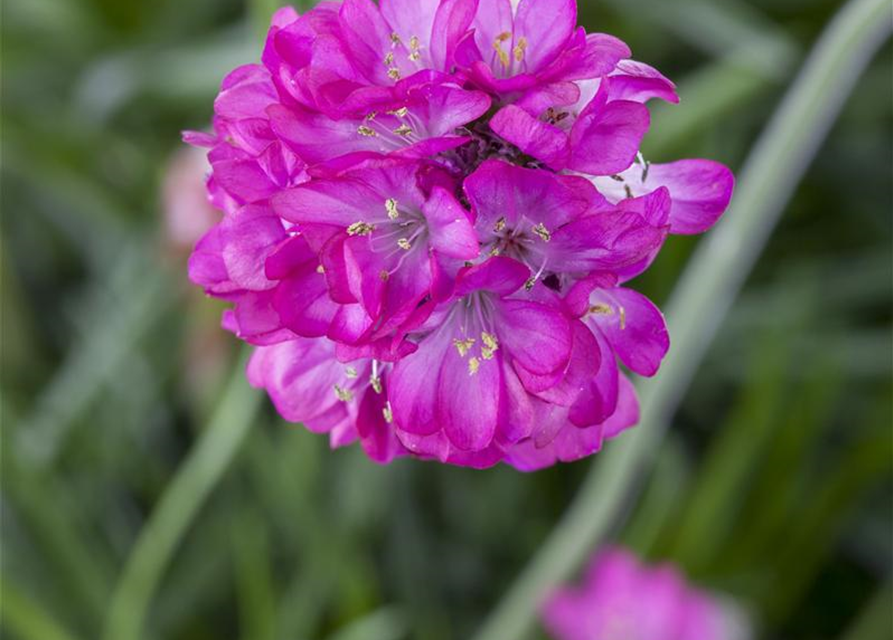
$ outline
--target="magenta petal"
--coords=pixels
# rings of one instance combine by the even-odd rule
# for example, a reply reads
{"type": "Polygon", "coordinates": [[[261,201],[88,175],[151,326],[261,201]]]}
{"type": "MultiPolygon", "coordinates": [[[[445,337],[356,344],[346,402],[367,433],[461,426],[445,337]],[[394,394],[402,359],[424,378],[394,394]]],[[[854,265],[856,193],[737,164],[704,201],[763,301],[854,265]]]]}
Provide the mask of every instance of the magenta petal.
{"type": "Polygon", "coordinates": [[[440,430],[441,426],[438,420],[437,395],[438,391],[437,376],[445,359],[455,354],[454,350],[450,353],[450,338],[444,330],[441,334],[429,337],[416,352],[402,359],[395,365],[390,377],[388,396],[392,406],[394,419],[404,432],[419,435],[430,435],[440,430]]]}
{"type": "Polygon", "coordinates": [[[430,52],[431,61],[435,69],[447,71],[452,65],[459,42],[465,37],[476,13],[479,0],[441,0],[438,7],[433,26],[430,44],[431,54],[430,52]]]}
{"type": "Polygon", "coordinates": [[[616,37],[599,33],[587,34],[585,49],[582,57],[575,65],[567,78],[572,80],[591,79],[606,76],[614,70],[622,60],[629,57],[631,53],[627,45],[616,37]]]}
{"type": "Polygon", "coordinates": [[[456,296],[461,297],[478,290],[489,291],[501,296],[507,296],[521,288],[530,276],[530,270],[519,262],[510,258],[500,257],[494,257],[481,264],[463,269],[459,275],[456,288],[456,296]]]}
{"type": "Polygon", "coordinates": [[[488,447],[495,434],[499,417],[501,381],[501,366],[498,358],[481,360],[476,370],[469,369],[468,361],[454,349],[448,349],[440,370],[436,406],[437,419],[451,443],[461,451],[478,451],[488,447]]]}
{"type": "MultiPolygon", "coordinates": [[[[521,150],[545,162],[554,169],[559,170],[567,166],[569,150],[567,134],[559,128],[539,120],[515,105],[508,105],[498,112],[491,120],[490,127],[502,138],[515,145],[521,150]]],[[[609,131],[602,135],[610,135],[609,131]]]]}
{"type": "Polygon", "coordinates": [[[392,426],[385,420],[385,414],[387,407],[387,397],[385,393],[377,393],[369,386],[363,395],[358,411],[356,427],[363,448],[367,455],[374,461],[381,464],[390,463],[396,456],[407,453],[395,435],[392,426]]]}
{"type": "Polygon", "coordinates": [[[514,104],[523,109],[532,116],[537,117],[544,113],[550,107],[556,107],[572,105],[580,101],[581,91],[577,84],[573,82],[557,82],[528,92],[514,104]]]}
{"type": "Polygon", "coordinates": [[[675,85],[658,71],[649,65],[631,60],[623,60],[617,66],[616,72],[610,76],[609,95],[609,100],[627,100],[644,103],[653,98],[658,98],[674,104],[680,101],[675,89],[675,85]]]}
{"type": "Polygon", "coordinates": [[[594,175],[609,175],[623,171],[631,165],[639,149],[642,140],[649,127],[650,117],[646,107],[638,103],[626,101],[609,102],[602,107],[580,116],[572,129],[571,138],[572,154],[569,165],[572,169],[594,175]]]}
{"type": "Polygon", "coordinates": [[[619,287],[611,289],[599,289],[593,292],[591,298],[592,308],[597,310],[591,317],[605,335],[611,346],[623,363],[633,371],[644,376],[653,376],[657,371],[663,358],[669,349],[669,337],[663,316],[658,308],[643,295],[633,290],[619,287]]]}
{"type": "Polygon", "coordinates": [[[423,205],[422,210],[427,220],[431,246],[442,255],[454,258],[468,260],[476,258],[480,250],[478,240],[468,214],[449,192],[439,186],[434,188],[430,199],[423,205]]]}
{"type": "Polygon", "coordinates": [[[682,160],[673,163],[661,165],[651,165],[648,180],[655,185],[665,186],[669,189],[672,200],[670,215],[670,232],[678,234],[695,234],[702,233],[711,227],[726,210],[731,199],[734,187],[734,177],[731,171],[722,164],[708,160],[682,160]]]}
{"type": "Polygon", "coordinates": [[[515,361],[528,371],[535,374],[547,374],[564,368],[570,357],[572,341],[572,333],[567,319],[559,312],[540,304],[518,300],[505,300],[499,306],[499,335],[502,343],[515,361]]]}
{"type": "Polygon", "coordinates": [[[527,47],[524,53],[524,61],[526,68],[533,72],[552,61],[557,55],[576,29],[577,11],[577,0],[520,0],[514,20],[514,42],[513,46],[517,46],[521,38],[526,38],[527,47]]]}
{"type": "Polygon", "coordinates": [[[604,422],[614,413],[618,405],[619,388],[621,376],[615,359],[611,357],[611,351],[610,344],[598,328],[594,328],[593,334],[597,341],[599,350],[602,355],[596,375],[589,380],[572,407],[569,414],[570,421],[577,427],[586,427],[604,422]]]}
{"type": "Polygon", "coordinates": [[[476,15],[472,25],[474,32],[473,44],[477,47],[476,53],[479,60],[482,53],[489,58],[493,49],[493,44],[501,34],[506,33],[512,34],[513,28],[513,11],[511,0],[479,0],[476,15]]]}
{"type": "Polygon", "coordinates": [[[334,387],[342,384],[347,391],[345,367],[336,361],[331,346],[320,340],[296,339],[274,346],[257,348],[248,365],[248,376],[252,386],[266,388],[280,415],[291,422],[303,422],[308,428],[320,432],[328,432],[349,417],[347,404],[338,400],[334,387]]]}

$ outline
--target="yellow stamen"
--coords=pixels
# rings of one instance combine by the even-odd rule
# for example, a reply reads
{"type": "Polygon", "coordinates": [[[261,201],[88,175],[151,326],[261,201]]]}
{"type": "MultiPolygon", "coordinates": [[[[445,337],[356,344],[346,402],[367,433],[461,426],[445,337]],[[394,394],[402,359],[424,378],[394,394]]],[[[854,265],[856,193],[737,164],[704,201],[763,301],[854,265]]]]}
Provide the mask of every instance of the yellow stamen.
{"type": "Polygon", "coordinates": [[[391,424],[393,421],[393,415],[392,410],[388,402],[382,410],[383,416],[387,424],[391,424]]]}
{"type": "Polygon", "coordinates": [[[411,61],[415,62],[421,59],[421,55],[419,51],[414,51],[409,54],[408,59],[411,61]]]}
{"type": "Polygon", "coordinates": [[[495,224],[494,228],[494,232],[498,233],[504,230],[506,226],[506,218],[503,216],[498,219],[495,224]]]}
{"type": "Polygon", "coordinates": [[[401,44],[401,40],[398,34],[394,32],[390,34],[390,38],[392,43],[392,46],[397,46],[401,44]]]}
{"type": "Polygon", "coordinates": [[[482,340],[485,346],[481,349],[482,357],[486,360],[490,360],[494,357],[494,353],[500,348],[496,337],[486,332],[482,332],[482,340]]]}
{"type": "Polygon", "coordinates": [[[477,357],[472,357],[468,362],[469,375],[473,376],[479,371],[480,367],[480,361],[477,357]]]}
{"type": "Polygon", "coordinates": [[[538,236],[545,242],[549,242],[551,239],[551,234],[549,230],[545,226],[542,222],[532,228],[534,233],[538,236]]]}
{"type": "Polygon", "coordinates": [[[357,132],[361,135],[367,137],[374,137],[377,135],[375,131],[369,127],[365,125],[358,126],[357,132]]]}
{"type": "Polygon", "coordinates": [[[405,124],[401,124],[399,127],[394,130],[394,133],[403,137],[408,136],[412,134],[412,130],[409,126],[405,124]]]}
{"type": "Polygon", "coordinates": [[[388,217],[392,220],[396,220],[399,216],[399,212],[397,207],[398,203],[396,199],[390,198],[386,200],[385,205],[388,217]]]}
{"type": "Polygon", "coordinates": [[[409,43],[411,51],[418,51],[420,48],[420,40],[418,36],[413,35],[410,39],[409,43]]]}
{"type": "Polygon", "coordinates": [[[406,117],[409,112],[408,108],[404,106],[403,108],[387,112],[390,114],[396,116],[400,118],[406,117]]]}
{"type": "Polygon", "coordinates": [[[382,394],[382,387],[381,378],[374,375],[370,377],[370,383],[372,387],[376,394],[382,394]]]}
{"type": "Polygon", "coordinates": [[[410,242],[407,238],[400,238],[397,242],[398,247],[403,250],[406,251],[410,250],[412,246],[410,242]]]}
{"type": "Polygon", "coordinates": [[[358,373],[356,369],[354,367],[348,366],[346,369],[346,376],[351,379],[357,378],[358,377],[358,373]]]}
{"type": "Polygon", "coordinates": [[[535,277],[531,277],[526,281],[524,286],[526,291],[531,291],[534,287],[536,283],[537,279],[535,277]]]}
{"type": "Polygon", "coordinates": [[[502,65],[506,68],[510,66],[510,59],[508,53],[502,49],[502,43],[511,40],[512,34],[508,32],[504,32],[499,34],[494,41],[493,46],[499,58],[502,65]]]}
{"type": "Polygon", "coordinates": [[[468,353],[475,343],[477,341],[473,338],[467,338],[463,340],[455,339],[454,338],[453,343],[457,350],[460,356],[464,358],[468,353]]]}
{"type": "Polygon", "coordinates": [[[515,61],[520,62],[523,60],[525,51],[527,50],[528,43],[525,37],[521,37],[516,45],[513,50],[515,61]]]}
{"type": "Polygon", "coordinates": [[[347,231],[348,235],[353,236],[359,235],[360,236],[365,236],[371,234],[375,226],[362,221],[358,221],[348,226],[347,231]]]}
{"type": "Polygon", "coordinates": [[[386,66],[390,67],[393,65],[394,59],[394,53],[392,52],[388,52],[384,59],[384,62],[386,66]]]}
{"type": "Polygon", "coordinates": [[[393,80],[398,80],[401,78],[401,74],[398,68],[392,68],[388,69],[387,75],[393,80]]]}
{"type": "Polygon", "coordinates": [[[589,314],[606,315],[611,315],[614,311],[612,307],[608,305],[604,304],[596,304],[589,308],[589,314]]]}
{"type": "Polygon", "coordinates": [[[626,325],[626,315],[625,308],[621,306],[618,307],[619,311],[620,329],[625,331],[626,325]]]}
{"type": "Polygon", "coordinates": [[[499,58],[502,65],[507,68],[510,64],[509,56],[501,47],[498,41],[494,43],[494,48],[499,58]]]}
{"type": "Polygon", "coordinates": [[[349,402],[353,400],[354,396],[352,392],[348,390],[344,389],[338,385],[334,385],[334,390],[339,401],[345,402],[349,402]]]}

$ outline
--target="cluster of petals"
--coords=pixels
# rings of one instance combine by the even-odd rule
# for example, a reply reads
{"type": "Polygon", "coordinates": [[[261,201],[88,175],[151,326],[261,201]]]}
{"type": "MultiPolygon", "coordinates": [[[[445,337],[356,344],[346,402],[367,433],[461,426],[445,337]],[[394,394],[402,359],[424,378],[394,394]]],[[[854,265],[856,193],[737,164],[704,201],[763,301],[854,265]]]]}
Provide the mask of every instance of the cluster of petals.
{"type": "Polygon", "coordinates": [[[543,607],[543,621],[552,640],[610,640],[616,638],[635,640],[743,640],[749,636],[746,624],[736,608],[690,585],[674,565],[667,564],[651,567],[643,565],[632,553],[620,548],[609,548],[594,558],[586,572],[579,588],[563,588],[555,592],[543,607]]]}
{"type": "Polygon", "coordinates": [[[359,441],[371,459],[384,463],[401,454],[477,468],[505,462],[525,471],[586,457],[638,420],[638,404],[625,370],[654,376],[670,344],[663,318],[654,303],[624,284],[649,267],[669,234],[703,232],[715,222],[730,201],[733,179],[726,167],[701,159],[651,166],[638,150],[649,125],[648,99],[677,100],[673,84],[651,67],[630,59],[630,51],[618,38],[577,29],[575,0],[415,0],[322,2],[301,16],[288,7],[275,14],[260,64],[237,68],[222,82],[211,133],[186,133],[188,143],[209,148],[209,199],[225,216],[197,245],[190,262],[190,277],[211,295],[232,302],[223,325],[257,348],[248,368],[250,382],[267,390],[282,417],[329,436],[333,447],[359,441]]]}

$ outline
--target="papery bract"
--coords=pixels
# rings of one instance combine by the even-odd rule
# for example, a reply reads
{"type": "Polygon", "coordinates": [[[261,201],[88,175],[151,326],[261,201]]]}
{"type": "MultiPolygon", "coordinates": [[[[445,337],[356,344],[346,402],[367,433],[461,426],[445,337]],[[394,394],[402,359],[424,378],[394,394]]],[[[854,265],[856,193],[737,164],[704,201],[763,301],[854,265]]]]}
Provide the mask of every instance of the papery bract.
{"type": "Polygon", "coordinates": [[[267,390],[283,417],[329,435],[335,448],[358,440],[371,458],[382,463],[406,455],[477,468],[505,462],[525,471],[586,457],[638,421],[638,403],[628,373],[655,376],[670,342],[659,308],[628,284],[651,265],[670,234],[702,233],[718,219],[729,203],[734,179],[726,167],[704,159],[649,165],[638,150],[650,124],[647,103],[654,98],[678,103],[674,84],[650,66],[634,60],[620,39],[579,29],[572,0],[380,0],[321,2],[302,16],[289,7],[275,13],[259,64],[243,66],[226,76],[214,106],[213,133],[185,133],[187,142],[209,149],[208,196],[224,218],[198,242],[190,262],[190,277],[209,294],[233,303],[222,325],[258,348],[249,367],[250,382],[267,390]]]}

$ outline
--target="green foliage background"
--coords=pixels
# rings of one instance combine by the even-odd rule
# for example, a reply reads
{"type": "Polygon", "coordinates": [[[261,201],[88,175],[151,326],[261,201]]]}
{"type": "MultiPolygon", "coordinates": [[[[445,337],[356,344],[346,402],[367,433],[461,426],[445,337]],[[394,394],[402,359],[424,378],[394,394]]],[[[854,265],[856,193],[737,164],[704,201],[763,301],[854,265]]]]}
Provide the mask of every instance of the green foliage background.
{"type": "MultiPolygon", "coordinates": [[[[159,185],[179,143],[180,129],[206,127],[217,84],[230,67],[259,58],[261,37],[276,0],[7,0],[2,7],[2,489],[2,634],[20,640],[136,640],[108,636],[110,612],[132,622],[140,616],[113,598],[138,536],[202,433],[212,422],[231,429],[233,458],[219,440],[209,450],[204,471],[219,463],[222,477],[207,475],[209,496],[192,519],[188,501],[172,504],[169,517],[187,526],[168,566],[136,563],[135,583],[147,585],[154,570],[159,576],[139,637],[158,640],[468,639],[554,525],[595,459],[526,476],[505,468],[480,473],[408,460],[377,468],[355,449],[330,452],[324,439],[280,421],[266,402],[225,383],[240,360],[234,340],[218,328],[219,304],[203,299],[185,280],[185,254],[165,240],[159,185]]],[[[678,561],[694,581],[735,597],[753,618],[760,639],[891,639],[893,542],[891,345],[893,169],[893,51],[888,43],[863,77],[792,201],[682,404],[636,504],[628,504],[611,537],[651,559],[678,561]]],[[[581,24],[625,38],[637,55],[679,81],[683,105],[657,108],[645,151],[651,161],[707,156],[739,168],[810,47],[841,3],[830,0],[580,0],[581,24]]],[[[657,301],[665,301],[697,240],[675,237],[640,286],[657,301]]]]}

